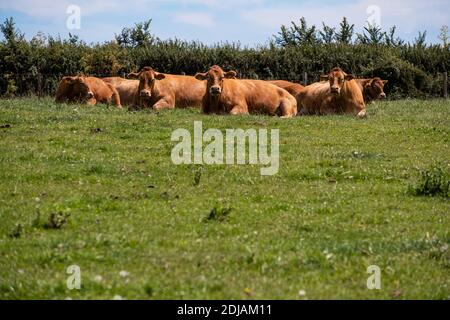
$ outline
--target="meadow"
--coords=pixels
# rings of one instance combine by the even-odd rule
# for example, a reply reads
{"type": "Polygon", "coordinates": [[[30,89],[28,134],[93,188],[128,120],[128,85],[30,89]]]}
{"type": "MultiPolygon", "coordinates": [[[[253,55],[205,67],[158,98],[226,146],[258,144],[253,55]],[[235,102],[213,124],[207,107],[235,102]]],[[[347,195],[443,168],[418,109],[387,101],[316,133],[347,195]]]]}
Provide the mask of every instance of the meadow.
{"type": "Polygon", "coordinates": [[[263,116],[230,116],[204,115],[196,108],[158,112],[152,111],[130,112],[103,105],[92,107],[73,104],[55,104],[51,98],[0,99],[0,299],[292,299],[450,299],[450,203],[448,194],[419,195],[414,193],[421,181],[421,172],[437,168],[447,175],[450,169],[450,100],[405,100],[376,102],[368,105],[368,118],[360,120],[350,116],[298,117],[291,119],[263,116]],[[170,155],[175,143],[169,140],[174,129],[183,128],[193,131],[193,121],[203,121],[203,128],[280,129],[280,169],[275,176],[260,176],[260,165],[173,165],[170,155]],[[378,265],[381,271],[381,290],[367,289],[367,267],[378,265]],[[80,266],[81,289],[68,290],[66,269],[72,265],[80,266]]]}

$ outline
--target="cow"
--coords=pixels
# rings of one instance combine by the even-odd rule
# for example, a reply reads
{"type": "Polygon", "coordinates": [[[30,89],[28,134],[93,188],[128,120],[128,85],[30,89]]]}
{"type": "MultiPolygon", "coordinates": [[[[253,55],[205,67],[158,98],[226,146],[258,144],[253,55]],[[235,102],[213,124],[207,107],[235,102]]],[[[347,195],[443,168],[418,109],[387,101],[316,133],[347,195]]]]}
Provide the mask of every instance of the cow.
{"type": "Polygon", "coordinates": [[[297,104],[295,98],[285,90],[265,81],[259,80],[240,80],[236,79],[236,72],[232,71],[224,72],[219,66],[215,65],[210,68],[206,73],[196,73],[195,78],[201,81],[207,80],[206,90],[202,102],[202,111],[206,113],[233,114],[263,113],[273,115],[279,115],[283,117],[292,117],[296,115],[297,111],[297,104]]]}
{"type": "Polygon", "coordinates": [[[357,83],[354,79],[353,75],[347,74],[340,68],[333,68],[328,75],[321,76],[321,80],[328,80],[314,83],[305,87],[297,96],[297,102],[299,106],[299,114],[316,114],[320,115],[344,113],[354,114],[360,118],[365,117],[366,113],[366,108],[362,92],[359,88],[357,83]]]}
{"type": "Polygon", "coordinates": [[[102,79],[103,81],[108,83],[115,87],[120,96],[120,100],[122,105],[129,106],[130,108],[145,107],[142,103],[139,98],[139,91],[138,93],[139,85],[139,80],[132,80],[119,77],[107,77],[102,79]]]}
{"type": "Polygon", "coordinates": [[[384,85],[389,81],[387,80],[383,80],[378,77],[374,77],[376,78],[362,79],[355,79],[359,87],[363,94],[366,103],[370,102],[377,99],[384,99],[386,98],[386,94],[384,92],[384,85]]]}
{"type": "Polygon", "coordinates": [[[198,81],[193,76],[165,74],[157,72],[150,67],[144,67],[140,72],[127,74],[129,79],[139,79],[138,98],[146,103],[156,110],[192,107],[200,107],[202,102],[202,98],[206,89],[206,83],[198,81]]]}
{"type": "Polygon", "coordinates": [[[267,81],[279,87],[284,89],[289,92],[289,93],[295,97],[296,95],[300,93],[300,91],[305,87],[302,85],[297,83],[289,82],[291,81],[279,80],[270,80],[272,81],[267,81]]]}
{"type": "Polygon", "coordinates": [[[76,76],[71,77],[67,76],[62,78],[59,84],[56,95],[56,102],[63,102],[65,101],[72,102],[76,101],[90,105],[94,105],[98,102],[109,104],[111,103],[120,108],[121,108],[120,96],[115,88],[111,85],[96,77],[76,76]]]}

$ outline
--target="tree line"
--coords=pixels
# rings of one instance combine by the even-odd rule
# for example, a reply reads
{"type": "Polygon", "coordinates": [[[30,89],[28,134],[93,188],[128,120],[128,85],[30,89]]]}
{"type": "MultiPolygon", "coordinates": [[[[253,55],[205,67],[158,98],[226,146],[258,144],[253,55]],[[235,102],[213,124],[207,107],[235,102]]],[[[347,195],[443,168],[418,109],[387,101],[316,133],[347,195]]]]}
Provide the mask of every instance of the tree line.
{"type": "Polygon", "coordinates": [[[304,82],[304,74],[308,74],[308,82],[318,81],[321,74],[336,66],[359,77],[371,77],[378,76],[389,81],[384,91],[392,98],[406,97],[425,98],[442,96],[443,87],[443,73],[450,68],[450,56],[448,27],[443,26],[440,36],[441,44],[427,44],[425,31],[420,32],[412,44],[397,37],[395,26],[386,31],[375,25],[367,25],[361,34],[355,33],[354,27],[345,17],[336,29],[323,23],[321,27],[309,26],[304,18],[287,26],[281,26],[280,31],[266,44],[255,47],[246,47],[236,43],[224,42],[208,45],[195,41],[185,41],[177,39],[163,40],[151,33],[151,20],[139,23],[130,28],[125,28],[109,42],[88,44],[75,35],[70,34],[66,39],[38,33],[30,40],[26,40],[25,36],[16,26],[13,18],[8,18],[0,26],[2,38],[0,42],[0,96],[14,96],[31,94],[42,95],[53,95],[60,78],[64,75],[121,76],[146,66],[151,66],[160,72],[192,75],[199,71],[206,71],[211,65],[218,64],[223,68],[236,70],[240,78],[265,79],[282,79],[298,82],[304,82]]]}

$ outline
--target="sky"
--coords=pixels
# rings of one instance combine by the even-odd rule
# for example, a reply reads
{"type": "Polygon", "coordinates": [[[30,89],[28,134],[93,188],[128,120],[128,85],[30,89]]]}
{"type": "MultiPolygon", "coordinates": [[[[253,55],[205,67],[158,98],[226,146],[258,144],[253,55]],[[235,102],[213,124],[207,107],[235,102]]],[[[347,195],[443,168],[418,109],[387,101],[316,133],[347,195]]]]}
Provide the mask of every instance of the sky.
{"type": "Polygon", "coordinates": [[[427,30],[427,42],[437,43],[439,31],[442,25],[450,25],[450,0],[357,0],[353,1],[343,0],[306,1],[296,0],[128,0],[0,0],[0,18],[2,23],[7,17],[13,17],[18,28],[30,39],[40,31],[45,34],[58,35],[66,39],[69,33],[76,34],[87,43],[110,41],[124,27],[131,27],[137,22],[152,19],[151,32],[162,39],[175,38],[186,40],[197,40],[209,44],[226,41],[235,42],[250,46],[267,43],[270,38],[279,31],[281,25],[289,25],[291,21],[297,21],[303,16],[309,24],[337,26],[344,16],[355,25],[356,31],[361,31],[367,21],[375,22],[385,30],[396,24],[399,37],[408,41],[413,41],[419,31],[427,30]],[[80,11],[79,30],[76,24],[77,7],[80,11]]]}

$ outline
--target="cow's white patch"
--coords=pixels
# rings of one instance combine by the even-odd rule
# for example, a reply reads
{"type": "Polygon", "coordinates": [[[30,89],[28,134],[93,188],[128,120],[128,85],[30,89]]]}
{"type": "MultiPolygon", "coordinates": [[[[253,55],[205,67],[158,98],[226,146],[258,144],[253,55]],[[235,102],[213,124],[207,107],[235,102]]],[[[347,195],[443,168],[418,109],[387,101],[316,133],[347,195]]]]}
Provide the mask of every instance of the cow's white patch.
{"type": "Polygon", "coordinates": [[[245,130],[241,129],[225,129],[225,138],[223,132],[218,129],[211,128],[203,132],[202,121],[194,121],[194,136],[192,141],[191,133],[186,129],[177,129],[171,133],[171,141],[178,142],[173,148],[171,154],[172,162],[177,165],[184,164],[206,164],[210,165],[217,164],[261,164],[266,166],[260,169],[261,175],[273,175],[277,173],[279,169],[279,129],[270,129],[270,142],[268,129],[249,129],[245,130]],[[225,154],[224,151],[224,142],[225,144],[225,154]]]}

